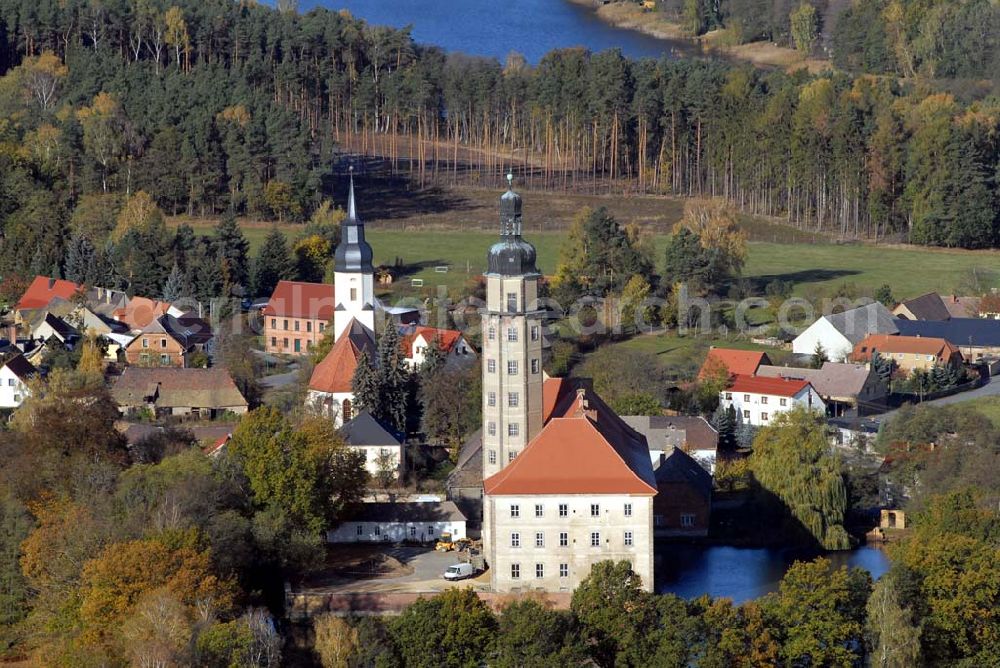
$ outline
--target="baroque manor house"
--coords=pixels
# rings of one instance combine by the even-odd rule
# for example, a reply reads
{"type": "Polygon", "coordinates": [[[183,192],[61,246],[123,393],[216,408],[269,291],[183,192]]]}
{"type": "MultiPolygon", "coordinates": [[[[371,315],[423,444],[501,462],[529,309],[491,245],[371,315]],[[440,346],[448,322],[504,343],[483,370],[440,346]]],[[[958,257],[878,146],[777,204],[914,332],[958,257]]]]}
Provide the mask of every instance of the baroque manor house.
{"type": "Polygon", "coordinates": [[[603,560],[628,560],[641,579],[646,590],[653,591],[653,501],[657,488],[645,437],[630,427],[582,381],[545,379],[541,368],[543,312],[538,308],[538,273],[535,248],[522,238],[522,198],[509,188],[500,201],[501,238],[488,253],[487,306],[483,314],[483,415],[482,448],[484,499],[482,536],[494,591],[507,592],[526,590],[571,591],[589,574],[593,564],[603,560]]]}

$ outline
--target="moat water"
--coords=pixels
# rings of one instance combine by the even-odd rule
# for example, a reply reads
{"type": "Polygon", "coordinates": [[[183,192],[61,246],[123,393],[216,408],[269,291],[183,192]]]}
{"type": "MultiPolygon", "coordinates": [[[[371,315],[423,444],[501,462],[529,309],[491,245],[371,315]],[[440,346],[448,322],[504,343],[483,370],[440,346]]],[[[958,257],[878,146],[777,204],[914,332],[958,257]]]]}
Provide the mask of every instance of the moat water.
{"type": "Polygon", "coordinates": [[[299,0],[300,11],[305,12],[314,7],[325,7],[332,10],[344,9],[374,25],[387,25],[399,28],[411,25],[415,42],[440,46],[449,51],[496,58],[502,63],[512,51],[520,52],[530,63],[537,63],[544,54],[554,49],[581,46],[595,52],[619,47],[625,55],[637,58],[645,57],[658,58],[691,48],[685,43],[659,39],[636,31],[611,26],[597,17],[592,8],[562,0],[299,0]]]}
{"type": "MultiPolygon", "coordinates": [[[[672,593],[684,598],[696,598],[705,594],[715,597],[727,597],[738,603],[757,598],[778,590],[781,578],[795,561],[807,561],[817,557],[815,553],[776,549],[741,548],[722,546],[699,546],[665,543],[656,545],[656,588],[659,593],[672,593]]],[[[876,580],[888,570],[889,562],[884,550],[869,546],[862,546],[854,550],[825,554],[835,567],[845,566],[865,568],[876,580]]]]}

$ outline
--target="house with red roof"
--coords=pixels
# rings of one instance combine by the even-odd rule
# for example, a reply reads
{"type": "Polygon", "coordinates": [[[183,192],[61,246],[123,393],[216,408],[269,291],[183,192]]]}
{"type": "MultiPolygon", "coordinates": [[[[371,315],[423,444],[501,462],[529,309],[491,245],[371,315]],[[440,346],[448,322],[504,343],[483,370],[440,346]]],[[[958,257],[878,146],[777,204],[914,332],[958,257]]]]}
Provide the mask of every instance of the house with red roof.
{"type": "Polygon", "coordinates": [[[333,318],[335,305],[333,284],[295,281],[279,281],[262,313],[264,321],[265,352],[280,354],[305,355],[321,340],[333,318]]]}
{"type": "Polygon", "coordinates": [[[713,347],[709,351],[699,373],[699,379],[703,380],[707,378],[738,375],[755,375],[760,365],[771,365],[770,360],[765,352],[713,347]]]}
{"type": "Polygon", "coordinates": [[[483,534],[494,592],[510,592],[538,588],[548,591],[571,591],[588,576],[594,563],[606,560],[628,560],[647,591],[653,591],[653,535],[650,529],[657,486],[645,437],[630,427],[585,383],[551,379],[545,383],[547,421],[542,429],[508,465],[484,480],[484,511],[483,534]]]}
{"type": "Polygon", "coordinates": [[[57,299],[68,301],[81,290],[81,286],[71,281],[51,278],[44,276],[36,276],[16,304],[14,310],[19,320],[24,318],[23,312],[42,310],[46,309],[50,303],[57,299]]]}
{"type": "Polygon", "coordinates": [[[720,392],[720,405],[724,408],[734,407],[738,417],[745,423],[756,426],[767,426],[772,423],[777,415],[801,407],[824,414],[827,407],[820,395],[808,380],[779,377],[769,377],[750,375],[736,375],[725,389],[720,392]]]}
{"type": "Polygon", "coordinates": [[[412,369],[417,369],[424,363],[428,349],[432,346],[438,346],[444,354],[446,365],[466,365],[476,360],[476,353],[460,331],[436,328],[417,325],[408,325],[401,328],[401,343],[407,363],[412,369]]]}

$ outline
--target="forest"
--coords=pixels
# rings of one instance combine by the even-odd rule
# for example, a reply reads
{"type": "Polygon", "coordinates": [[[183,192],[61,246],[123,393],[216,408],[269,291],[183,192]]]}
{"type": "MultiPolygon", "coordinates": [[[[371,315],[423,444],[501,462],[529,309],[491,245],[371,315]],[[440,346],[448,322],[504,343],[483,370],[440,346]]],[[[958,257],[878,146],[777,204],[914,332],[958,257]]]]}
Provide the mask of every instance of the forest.
{"type": "Polygon", "coordinates": [[[665,0],[657,4],[660,11],[677,19],[696,36],[715,30],[728,30],[739,42],[768,41],[786,46],[803,47],[802,32],[813,32],[807,50],[832,59],[837,66],[850,71],[877,74],[891,74],[903,77],[992,79],[1000,58],[1000,44],[997,39],[1000,22],[1000,8],[988,0],[665,0]]]}
{"type": "MultiPolygon", "coordinates": [[[[994,247],[998,244],[996,171],[1000,157],[995,131],[1000,115],[996,98],[968,99],[935,89],[928,77],[979,70],[948,50],[949,40],[918,41],[929,18],[908,2],[895,43],[878,46],[876,36],[837,32],[841,45],[864,40],[867,51],[845,46],[842,54],[889,52],[891,63],[843,62],[859,73],[789,74],[700,59],[631,61],[616,51],[557,50],[531,68],[515,53],[502,63],[415,44],[407,31],[370,26],[345,14],[317,9],[302,15],[247,3],[178,1],[174,3],[7,0],[0,5],[0,223],[3,235],[0,266],[6,273],[28,273],[33,260],[18,249],[44,247],[35,267],[64,263],[67,242],[100,212],[112,217],[140,190],[166,212],[210,217],[227,211],[260,219],[305,220],[324,201],[333,178],[344,174],[343,153],[377,155],[421,185],[433,182],[497,186],[512,166],[529,188],[601,193],[646,193],[723,197],[748,213],[779,217],[798,227],[830,231],[842,237],[904,240],[920,244],[970,248],[994,247]],[[894,59],[901,51],[914,57],[912,71],[894,59]]],[[[872,2],[851,7],[839,30],[891,24],[862,13],[872,2]]],[[[104,247],[111,225],[96,221],[86,233],[94,247],[104,247]]],[[[985,46],[974,50],[977,57],[992,57],[985,46]]]]}

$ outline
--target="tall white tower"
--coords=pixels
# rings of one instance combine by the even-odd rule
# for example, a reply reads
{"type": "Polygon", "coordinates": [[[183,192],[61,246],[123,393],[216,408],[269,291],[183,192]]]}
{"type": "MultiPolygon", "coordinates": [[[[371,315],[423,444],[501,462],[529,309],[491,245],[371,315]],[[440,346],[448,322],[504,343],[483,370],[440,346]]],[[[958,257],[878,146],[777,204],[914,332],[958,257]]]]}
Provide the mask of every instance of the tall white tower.
{"type": "MultiPolygon", "coordinates": [[[[501,240],[491,247],[488,254],[487,289],[487,306],[482,317],[483,429],[483,467],[484,479],[500,471],[519,454],[543,426],[542,320],[538,302],[538,284],[540,275],[536,267],[536,249],[522,238],[522,200],[511,187],[500,198],[501,240]]],[[[508,173],[508,182],[512,183],[513,176],[508,173]]]]}
{"type": "Polygon", "coordinates": [[[375,311],[373,255],[372,249],[365,239],[364,223],[357,216],[352,172],[350,182],[347,217],[341,224],[341,238],[335,252],[334,295],[335,300],[334,323],[334,338],[338,339],[353,318],[375,334],[375,311]]]}

